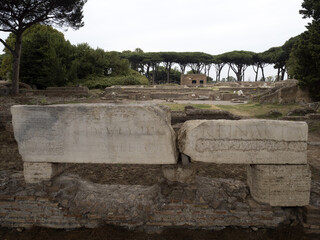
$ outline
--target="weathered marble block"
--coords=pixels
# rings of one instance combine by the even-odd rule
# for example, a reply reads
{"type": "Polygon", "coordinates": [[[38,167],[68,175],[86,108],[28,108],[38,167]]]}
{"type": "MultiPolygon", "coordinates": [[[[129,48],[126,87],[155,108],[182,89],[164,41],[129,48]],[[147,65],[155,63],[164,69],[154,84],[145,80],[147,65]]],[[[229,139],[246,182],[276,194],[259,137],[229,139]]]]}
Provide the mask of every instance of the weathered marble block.
{"type": "Polygon", "coordinates": [[[190,157],[192,161],[232,164],[307,164],[307,140],[308,128],[306,122],[277,121],[273,120],[259,120],[251,119],[249,120],[240,120],[236,121],[230,120],[195,120],[185,122],[178,133],[178,144],[180,152],[190,157]]]}
{"type": "Polygon", "coordinates": [[[250,189],[251,195],[256,201],[269,204],[272,206],[304,206],[309,204],[311,183],[311,173],[308,165],[249,165],[247,172],[247,181],[250,189]]]}
{"type": "Polygon", "coordinates": [[[58,175],[65,170],[66,167],[65,164],[49,163],[38,163],[24,162],[24,170],[23,168],[24,174],[24,178],[26,183],[38,183],[42,181],[49,180],[55,176],[58,175]]]}
{"type": "Polygon", "coordinates": [[[51,163],[98,163],[117,164],[121,163],[126,164],[174,164],[177,160],[177,156],[175,140],[175,134],[170,124],[171,118],[169,110],[160,106],[147,104],[66,104],[64,105],[32,106],[18,105],[11,108],[15,138],[18,144],[19,150],[24,162],[51,163]]]}

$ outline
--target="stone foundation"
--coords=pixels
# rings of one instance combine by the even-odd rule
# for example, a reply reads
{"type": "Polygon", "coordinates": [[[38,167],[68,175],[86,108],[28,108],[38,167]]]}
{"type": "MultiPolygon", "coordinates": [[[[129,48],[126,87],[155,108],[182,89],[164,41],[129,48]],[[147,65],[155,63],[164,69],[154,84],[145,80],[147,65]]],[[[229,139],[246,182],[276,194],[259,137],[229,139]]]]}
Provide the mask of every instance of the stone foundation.
{"type": "Polygon", "coordinates": [[[59,174],[65,169],[65,165],[64,164],[50,163],[36,163],[24,162],[23,166],[24,170],[24,175],[26,184],[27,183],[37,183],[43,181],[49,180],[55,176],[59,174]]]}
{"type": "Polygon", "coordinates": [[[305,206],[309,204],[311,183],[311,173],[308,165],[249,165],[248,170],[247,179],[251,194],[256,201],[268,204],[272,206],[305,206]]]}
{"type": "Polygon", "coordinates": [[[219,229],[229,226],[273,228],[297,220],[294,211],[257,203],[250,196],[247,186],[242,182],[230,179],[212,179],[198,176],[193,184],[181,184],[169,181],[164,181],[153,186],[125,185],[102,185],[84,181],[73,175],[64,175],[42,184],[24,184],[22,172],[2,172],[0,174],[2,185],[0,192],[0,222],[2,227],[27,227],[38,226],[54,228],[63,228],[67,229],[83,227],[96,227],[100,225],[109,224],[133,228],[190,227],[212,229],[219,229]]]}

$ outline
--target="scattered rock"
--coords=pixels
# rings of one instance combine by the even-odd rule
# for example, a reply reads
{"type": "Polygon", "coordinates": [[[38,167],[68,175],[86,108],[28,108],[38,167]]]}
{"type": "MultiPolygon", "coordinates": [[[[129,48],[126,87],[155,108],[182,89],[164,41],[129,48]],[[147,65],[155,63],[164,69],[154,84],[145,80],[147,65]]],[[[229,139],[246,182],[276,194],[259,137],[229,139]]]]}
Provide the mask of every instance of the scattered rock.
{"type": "Polygon", "coordinates": [[[190,165],[166,165],[161,167],[165,178],[168,180],[173,182],[188,183],[194,182],[195,178],[195,169],[190,165]]]}
{"type": "Polygon", "coordinates": [[[289,112],[288,112],[287,116],[304,116],[308,114],[315,113],[317,112],[313,109],[314,108],[308,107],[306,108],[301,108],[295,109],[289,112]]]}
{"type": "Polygon", "coordinates": [[[259,230],[257,227],[251,227],[251,230],[255,232],[259,230]]]}
{"type": "Polygon", "coordinates": [[[22,232],[24,231],[24,228],[19,227],[15,229],[17,230],[17,231],[21,233],[22,232]]]}
{"type": "Polygon", "coordinates": [[[207,202],[209,206],[210,206],[216,209],[223,209],[227,208],[234,209],[250,209],[249,205],[246,202],[246,198],[249,193],[249,191],[245,183],[236,180],[230,179],[209,178],[203,177],[196,177],[197,190],[197,194],[196,198],[198,202],[207,202]]]}
{"type": "Polygon", "coordinates": [[[272,117],[277,118],[282,116],[282,113],[276,110],[270,110],[267,115],[268,117],[272,117]]]}

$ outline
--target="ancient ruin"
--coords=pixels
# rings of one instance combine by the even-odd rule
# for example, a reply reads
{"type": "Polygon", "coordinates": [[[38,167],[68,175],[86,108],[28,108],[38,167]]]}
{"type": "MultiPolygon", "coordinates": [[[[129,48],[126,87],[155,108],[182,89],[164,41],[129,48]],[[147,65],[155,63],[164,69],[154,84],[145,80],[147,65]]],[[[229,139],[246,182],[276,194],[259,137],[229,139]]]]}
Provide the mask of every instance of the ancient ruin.
{"type": "MultiPolygon", "coordinates": [[[[173,112],[172,119],[167,109],[153,104],[119,103],[100,104],[33,105],[17,106],[12,107],[14,130],[11,121],[11,114],[8,108],[2,108],[0,116],[0,146],[2,166],[12,166],[7,170],[0,171],[1,186],[0,191],[0,219],[2,227],[25,227],[38,226],[70,229],[84,227],[90,228],[109,224],[123,227],[148,229],[153,228],[177,227],[218,229],[230,226],[273,228],[292,223],[303,222],[308,229],[318,227],[320,202],[317,181],[310,181],[310,170],[305,158],[306,133],[307,129],[305,123],[296,122],[255,120],[253,119],[241,120],[236,116],[224,111],[194,109],[189,106],[179,115],[173,112]],[[115,158],[112,163],[104,160],[111,156],[105,150],[105,158],[97,158],[97,148],[91,145],[106,143],[111,138],[119,144],[125,143],[116,133],[127,133],[129,125],[136,137],[131,142],[140,142],[144,147],[149,141],[149,137],[153,136],[155,142],[165,137],[166,145],[155,144],[154,149],[174,147],[176,137],[169,123],[178,129],[182,124],[198,126],[193,129],[185,126],[180,131],[178,146],[188,143],[188,135],[199,128],[207,139],[216,135],[214,123],[201,125],[197,119],[231,119],[229,120],[201,120],[205,122],[216,122],[234,130],[219,133],[229,145],[230,150],[224,149],[218,137],[211,139],[209,145],[203,149],[204,145],[197,145],[201,150],[206,151],[218,146],[230,164],[216,164],[212,152],[206,163],[197,161],[192,152],[185,155],[180,147],[181,157],[177,160],[173,153],[172,162],[163,164],[168,159],[150,155],[147,164],[133,163],[135,155],[126,153],[127,148],[117,148],[120,158],[115,158]],[[61,160],[50,155],[50,147],[57,147],[60,142],[72,139],[71,145],[66,144],[63,149],[69,153],[70,158],[63,156],[61,160]],[[42,158],[33,158],[32,152],[38,148],[42,158]],[[271,157],[259,162],[252,155],[260,156],[260,160],[270,153],[271,157]],[[108,124],[109,130],[96,131],[93,127],[100,128],[108,124]],[[87,164],[98,159],[102,161],[96,164],[87,164]],[[108,113],[118,118],[108,119],[108,113]],[[128,119],[140,122],[132,125],[128,119]],[[15,138],[18,140],[20,156],[15,138]],[[148,132],[145,126],[152,126],[148,132]],[[124,158],[129,161],[120,163],[124,158]],[[30,144],[21,145],[30,140],[30,144]],[[26,147],[31,147],[29,153],[26,147]]],[[[194,151],[192,143],[187,149],[194,151]]],[[[167,154],[162,150],[157,156],[167,154]]]]}
{"type": "MultiPolygon", "coordinates": [[[[37,168],[43,163],[42,169],[37,176],[42,173],[46,173],[43,168],[50,168],[46,176],[53,175],[55,171],[47,164],[58,163],[82,163],[129,164],[175,164],[177,159],[174,131],[171,126],[170,114],[166,108],[147,104],[131,104],[127,105],[115,104],[67,104],[63,105],[37,106],[13,106],[11,110],[15,135],[23,161],[28,164],[25,168],[25,172],[37,168]]],[[[26,181],[34,181],[35,179],[26,178],[26,181]]]]}
{"type": "Polygon", "coordinates": [[[181,77],[180,81],[180,85],[193,86],[202,86],[206,84],[207,84],[207,78],[206,74],[182,74],[181,77]]]}
{"type": "Polygon", "coordinates": [[[264,202],[269,204],[272,206],[305,206],[309,204],[311,183],[311,173],[308,165],[248,165],[248,171],[247,180],[250,190],[250,192],[254,199],[260,202],[264,202]]]}
{"type": "MultiPolygon", "coordinates": [[[[177,164],[176,140],[175,134],[171,126],[171,118],[167,109],[156,105],[138,104],[67,104],[65,105],[35,106],[13,106],[11,110],[13,117],[14,132],[24,164],[24,176],[26,182],[33,183],[49,180],[63,169],[58,163],[93,163],[116,164],[177,164]]],[[[248,182],[252,196],[257,201],[275,206],[303,206],[309,203],[311,177],[306,157],[308,127],[306,123],[268,120],[191,120],[185,122],[178,133],[178,143],[179,151],[185,156],[189,156],[191,161],[200,162],[235,164],[251,164],[248,169],[248,182]]],[[[187,178],[194,173],[181,170],[167,169],[163,174],[170,179],[180,179],[184,182],[188,182],[187,178]]]]}

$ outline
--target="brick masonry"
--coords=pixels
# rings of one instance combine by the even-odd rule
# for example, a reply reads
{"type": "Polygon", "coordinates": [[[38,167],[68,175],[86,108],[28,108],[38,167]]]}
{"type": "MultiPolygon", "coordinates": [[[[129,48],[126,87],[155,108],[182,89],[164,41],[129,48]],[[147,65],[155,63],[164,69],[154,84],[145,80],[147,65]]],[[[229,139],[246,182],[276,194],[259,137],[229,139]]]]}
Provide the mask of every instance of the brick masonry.
{"type": "Polygon", "coordinates": [[[204,74],[184,74],[186,75],[181,75],[180,84],[180,85],[195,86],[199,86],[207,84],[207,76],[204,74]]]}
{"type": "Polygon", "coordinates": [[[103,224],[112,224],[127,227],[140,227],[144,228],[157,227],[190,227],[214,229],[228,226],[255,227],[274,227],[292,222],[296,218],[293,210],[261,204],[254,201],[250,196],[247,186],[239,181],[228,179],[212,179],[199,176],[193,184],[178,184],[166,181],[152,186],[126,185],[103,185],[86,182],[73,175],[63,175],[50,181],[46,181],[41,184],[24,184],[22,172],[1,171],[0,176],[2,183],[0,193],[0,222],[2,227],[25,227],[38,226],[54,228],[61,228],[96,227],[103,224]]]}

